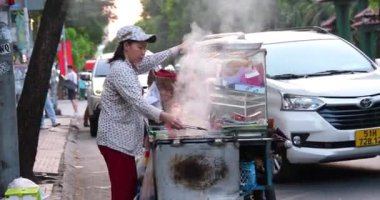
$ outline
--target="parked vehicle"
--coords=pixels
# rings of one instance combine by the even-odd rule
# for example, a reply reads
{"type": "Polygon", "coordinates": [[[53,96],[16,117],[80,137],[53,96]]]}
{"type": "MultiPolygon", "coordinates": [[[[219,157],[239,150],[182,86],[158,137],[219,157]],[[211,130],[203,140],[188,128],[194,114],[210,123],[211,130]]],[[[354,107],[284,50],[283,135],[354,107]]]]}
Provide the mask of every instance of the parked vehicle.
{"type": "Polygon", "coordinates": [[[78,83],[79,91],[79,95],[81,99],[87,99],[87,90],[90,84],[91,78],[91,72],[80,72],[78,73],[79,77],[79,85],[78,83]]]}
{"type": "MultiPolygon", "coordinates": [[[[91,81],[87,91],[88,110],[90,118],[90,130],[91,136],[95,137],[97,135],[98,123],[99,116],[101,108],[100,102],[101,94],[103,90],[103,86],[105,79],[108,74],[110,70],[110,65],[108,61],[113,55],[113,53],[105,53],[97,58],[96,62],[93,68],[91,81]]],[[[139,79],[140,83],[145,90],[147,86],[148,73],[139,75],[139,79]]],[[[146,52],[149,53],[151,52],[146,52]]]]}
{"type": "Polygon", "coordinates": [[[275,137],[277,141],[274,147],[274,174],[275,180],[287,180],[293,178],[294,164],[318,163],[374,157],[380,154],[380,71],[377,65],[355,46],[347,41],[320,28],[315,28],[311,30],[296,30],[261,32],[245,34],[243,38],[251,42],[262,43],[263,48],[267,49],[266,66],[268,105],[268,117],[274,120],[276,131],[275,137]]]}

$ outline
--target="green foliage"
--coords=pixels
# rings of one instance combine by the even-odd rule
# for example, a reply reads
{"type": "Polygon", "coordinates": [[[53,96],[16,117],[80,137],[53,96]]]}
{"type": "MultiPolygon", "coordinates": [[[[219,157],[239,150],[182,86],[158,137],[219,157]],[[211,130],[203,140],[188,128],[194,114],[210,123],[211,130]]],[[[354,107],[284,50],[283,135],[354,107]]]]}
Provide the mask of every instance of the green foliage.
{"type": "Polygon", "coordinates": [[[70,40],[72,45],[72,56],[74,65],[79,71],[83,70],[84,66],[86,60],[92,58],[95,53],[96,47],[96,45],[92,42],[87,34],[83,33],[79,33],[73,28],[66,28],[65,31],[66,40],[70,40]]]}
{"type": "Polygon", "coordinates": [[[104,53],[113,52],[114,52],[117,47],[118,43],[116,38],[114,39],[106,44],[106,45],[103,50],[104,53]]]}
{"type": "Polygon", "coordinates": [[[199,0],[195,1],[183,0],[160,0],[156,1],[150,0],[141,0],[144,11],[142,15],[142,20],[136,23],[147,31],[157,35],[158,41],[149,48],[154,51],[161,50],[180,43],[185,35],[191,32],[191,25],[195,24],[203,30],[214,33],[240,31],[251,32],[266,29],[273,26],[275,13],[275,5],[274,1],[250,0],[241,0],[237,1],[223,0],[218,0],[218,3],[213,0],[199,0]]]}
{"type": "Polygon", "coordinates": [[[141,0],[143,7],[144,11],[142,15],[143,19],[136,24],[142,27],[146,32],[155,33],[158,39],[156,43],[150,45],[149,49],[153,51],[153,52],[165,49],[181,43],[182,37],[186,34],[190,32],[190,25],[192,21],[191,14],[191,6],[193,3],[193,1],[181,0],[141,0]]]}
{"type": "Polygon", "coordinates": [[[76,28],[77,32],[83,34],[87,34],[89,38],[92,42],[96,44],[100,44],[103,40],[104,36],[104,28],[108,25],[109,21],[116,18],[114,14],[111,12],[111,8],[114,8],[114,0],[106,0],[108,1],[100,0],[69,0],[72,1],[71,5],[74,5],[68,10],[68,14],[66,18],[66,26],[76,28]]]}
{"type": "Polygon", "coordinates": [[[380,4],[379,6],[380,2],[379,0],[369,0],[369,5],[371,8],[376,10],[380,8],[380,4]]]}
{"type": "Polygon", "coordinates": [[[116,18],[110,9],[114,8],[114,0],[70,0],[73,6],[68,10],[68,14],[66,18],[66,27],[68,27],[65,32],[66,36],[66,40],[70,40],[72,44],[72,56],[74,64],[78,70],[82,70],[84,66],[86,60],[94,58],[96,52],[97,46],[103,42],[105,35],[105,29],[110,21],[116,18]]]}
{"type": "Polygon", "coordinates": [[[329,3],[320,3],[322,4],[317,3],[313,0],[301,0],[303,1],[295,0],[277,0],[277,8],[279,12],[278,19],[278,27],[288,28],[291,27],[299,27],[316,26],[320,26],[321,22],[325,20],[334,15],[334,9],[333,4],[329,3]]]}
{"type": "MultiPolygon", "coordinates": [[[[149,47],[152,51],[156,51],[168,48],[181,42],[184,35],[191,32],[190,26],[194,22],[202,29],[214,33],[239,31],[250,32],[275,29],[301,27],[320,26],[326,20],[335,15],[335,8],[332,2],[319,3],[315,0],[241,0],[237,1],[223,0],[197,0],[193,1],[185,0],[141,0],[143,7],[142,19],[137,24],[150,33],[155,33],[158,39],[157,42],[149,47]]],[[[359,2],[362,3],[366,0],[352,2],[350,13],[352,18],[358,11],[359,2]]],[[[373,8],[378,9],[380,0],[369,0],[369,5],[373,8]]]]}

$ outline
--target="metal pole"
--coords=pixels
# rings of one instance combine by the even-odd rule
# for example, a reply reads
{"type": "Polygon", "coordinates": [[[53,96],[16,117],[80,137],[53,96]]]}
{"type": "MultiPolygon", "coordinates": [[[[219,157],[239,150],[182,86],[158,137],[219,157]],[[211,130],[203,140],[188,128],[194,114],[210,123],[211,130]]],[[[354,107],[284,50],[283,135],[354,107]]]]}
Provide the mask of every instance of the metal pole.
{"type": "Polygon", "coordinates": [[[10,19],[9,7],[0,7],[0,197],[4,194],[8,185],[13,179],[18,178],[20,173],[19,160],[18,143],[17,124],[16,109],[15,86],[14,73],[13,75],[12,37],[11,32],[9,27],[10,19]]]}
{"type": "Polygon", "coordinates": [[[24,7],[23,9],[24,13],[25,29],[25,35],[26,47],[26,51],[27,61],[28,63],[31,55],[30,46],[30,36],[29,21],[28,8],[28,0],[24,0],[24,7]]]}
{"type": "Polygon", "coordinates": [[[62,43],[63,47],[62,45],[63,50],[64,62],[65,72],[65,76],[67,73],[68,67],[67,54],[66,45],[65,30],[65,26],[64,24],[62,31],[63,45],[62,43]]]}

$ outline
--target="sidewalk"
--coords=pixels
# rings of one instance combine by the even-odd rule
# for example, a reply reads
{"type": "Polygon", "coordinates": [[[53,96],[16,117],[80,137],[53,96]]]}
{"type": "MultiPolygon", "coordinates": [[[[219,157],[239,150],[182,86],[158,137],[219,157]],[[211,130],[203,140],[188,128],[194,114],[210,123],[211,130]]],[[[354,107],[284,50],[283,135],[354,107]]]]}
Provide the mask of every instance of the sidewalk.
{"type": "MultiPolygon", "coordinates": [[[[48,197],[49,195],[49,200],[52,199],[53,187],[54,183],[58,183],[60,180],[62,175],[60,166],[66,143],[69,132],[71,119],[69,116],[64,116],[62,117],[58,117],[58,120],[61,124],[61,126],[55,127],[50,127],[46,129],[40,131],[39,141],[38,145],[36,158],[33,170],[35,174],[41,181],[40,186],[42,190],[48,197]]],[[[60,199],[59,197],[54,199],[60,199]]]]}
{"type": "Polygon", "coordinates": [[[48,124],[48,129],[41,129],[39,139],[36,158],[33,170],[35,175],[40,181],[39,185],[46,196],[49,196],[49,200],[61,200],[63,169],[64,171],[63,162],[63,158],[69,134],[71,132],[77,129],[75,126],[79,126],[81,124],[77,121],[81,121],[85,108],[86,102],[79,102],[79,115],[76,119],[69,115],[73,112],[72,110],[71,103],[67,100],[58,100],[58,108],[62,111],[62,115],[57,116],[57,121],[62,124],[57,127],[51,127],[51,123],[49,119],[44,119],[47,126],[48,124]]]}

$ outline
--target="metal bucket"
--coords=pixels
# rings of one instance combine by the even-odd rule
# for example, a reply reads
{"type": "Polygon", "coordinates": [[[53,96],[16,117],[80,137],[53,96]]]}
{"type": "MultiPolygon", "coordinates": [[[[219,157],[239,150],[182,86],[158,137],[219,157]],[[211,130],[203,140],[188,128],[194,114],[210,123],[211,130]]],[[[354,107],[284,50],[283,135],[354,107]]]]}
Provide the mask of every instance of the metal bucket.
{"type": "Polygon", "coordinates": [[[230,200],[239,199],[240,172],[239,171],[239,149],[234,142],[217,143],[201,140],[198,141],[193,139],[192,142],[183,142],[158,143],[154,150],[154,155],[155,177],[158,200],[213,200],[230,200]]]}

